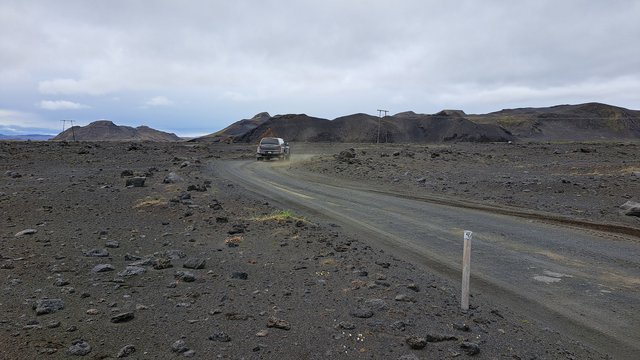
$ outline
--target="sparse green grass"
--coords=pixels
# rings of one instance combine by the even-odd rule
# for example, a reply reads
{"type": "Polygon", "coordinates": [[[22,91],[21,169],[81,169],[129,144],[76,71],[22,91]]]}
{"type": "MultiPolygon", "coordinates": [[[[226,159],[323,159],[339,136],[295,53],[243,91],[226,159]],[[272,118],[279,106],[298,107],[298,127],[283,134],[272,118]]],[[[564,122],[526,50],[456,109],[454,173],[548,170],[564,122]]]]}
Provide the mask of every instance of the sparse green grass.
{"type": "Polygon", "coordinates": [[[290,210],[279,210],[281,211],[276,211],[270,214],[256,217],[251,220],[258,221],[285,221],[289,220],[296,221],[300,220],[306,222],[306,219],[297,215],[290,210]]]}
{"type": "Polygon", "coordinates": [[[141,208],[155,206],[162,206],[167,204],[167,200],[165,198],[158,196],[152,196],[154,197],[149,196],[139,200],[137,202],[134,206],[134,208],[141,208]]]}
{"type": "Polygon", "coordinates": [[[636,166],[632,166],[628,167],[621,169],[621,172],[624,174],[630,174],[636,172],[640,172],[640,167],[636,166]]]}
{"type": "Polygon", "coordinates": [[[513,117],[511,116],[505,116],[497,119],[496,123],[499,125],[504,126],[515,126],[524,124],[530,121],[529,119],[513,117]]]}

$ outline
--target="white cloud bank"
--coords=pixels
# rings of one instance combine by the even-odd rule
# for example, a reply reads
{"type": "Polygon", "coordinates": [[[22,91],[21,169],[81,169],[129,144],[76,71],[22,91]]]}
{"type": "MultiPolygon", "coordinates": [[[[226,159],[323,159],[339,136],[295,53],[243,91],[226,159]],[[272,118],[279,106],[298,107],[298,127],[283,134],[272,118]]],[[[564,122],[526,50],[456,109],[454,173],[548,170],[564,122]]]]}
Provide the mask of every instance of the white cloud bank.
{"type": "Polygon", "coordinates": [[[164,96],[157,96],[148,100],[145,104],[146,106],[159,107],[166,106],[170,106],[175,105],[173,101],[164,96]]]}
{"type": "Polygon", "coordinates": [[[6,134],[33,133],[56,133],[60,130],[55,128],[58,124],[54,121],[50,121],[42,119],[36,114],[14,110],[8,109],[0,109],[0,133],[6,134]]]}
{"type": "Polygon", "coordinates": [[[74,102],[65,100],[44,100],[40,102],[39,107],[46,110],[70,110],[89,109],[89,106],[74,102]]]}

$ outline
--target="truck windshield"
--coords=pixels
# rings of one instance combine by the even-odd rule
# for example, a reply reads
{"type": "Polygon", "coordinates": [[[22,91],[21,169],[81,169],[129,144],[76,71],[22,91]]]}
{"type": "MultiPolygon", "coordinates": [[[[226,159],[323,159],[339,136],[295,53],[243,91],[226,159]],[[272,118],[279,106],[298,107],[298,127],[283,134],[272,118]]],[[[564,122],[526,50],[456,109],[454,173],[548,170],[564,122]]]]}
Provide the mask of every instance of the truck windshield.
{"type": "Polygon", "coordinates": [[[276,138],[265,138],[261,140],[261,144],[275,145],[279,144],[278,139],[276,138]]]}

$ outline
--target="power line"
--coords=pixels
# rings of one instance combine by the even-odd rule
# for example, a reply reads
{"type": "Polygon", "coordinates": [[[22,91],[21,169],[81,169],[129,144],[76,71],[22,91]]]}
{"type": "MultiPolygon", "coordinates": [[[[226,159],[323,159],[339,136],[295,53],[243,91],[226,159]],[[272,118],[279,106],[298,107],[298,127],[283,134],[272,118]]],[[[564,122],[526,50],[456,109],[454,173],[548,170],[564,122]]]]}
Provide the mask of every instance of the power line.
{"type": "Polygon", "coordinates": [[[385,117],[386,117],[389,111],[387,110],[378,109],[378,117],[379,117],[377,133],[377,142],[379,145],[380,141],[380,130],[381,124],[382,114],[383,112],[385,117]]]}
{"type": "Polygon", "coordinates": [[[68,121],[71,125],[71,127],[70,127],[72,131],[73,141],[76,141],[75,132],[73,122],[74,124],[74,120],[61,120],[62,124],[62,129],[63,133],[65,130],[65,126],[68,121]]]}

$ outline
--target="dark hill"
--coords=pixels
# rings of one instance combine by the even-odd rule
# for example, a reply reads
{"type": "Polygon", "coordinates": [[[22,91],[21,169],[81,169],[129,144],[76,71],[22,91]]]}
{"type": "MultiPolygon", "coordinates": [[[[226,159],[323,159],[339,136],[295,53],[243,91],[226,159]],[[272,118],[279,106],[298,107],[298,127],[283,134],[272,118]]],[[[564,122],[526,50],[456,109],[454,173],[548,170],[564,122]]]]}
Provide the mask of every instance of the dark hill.
{"type": "Polygon", "coordinates": [[[93,122],[86,126],[75,126],[64,131],[51,140],[63,140],[70,141],[74,139],[81,141],[128,141],[132,140],[141,141],[155,141],[159,142],[174,141],[179,141],[180,139],[176,134],[159,131],[146,126],[142,126],[135,128],[127,126],[119,126],[110,121],[103,120],[93,122]]]}
{"type": "MultiPolygon", "coordinates": [[[[265,134],[284,138],[290,141],[317,142],[409,142],[478,141],[509,141],[513,138],[509,132],[494,124],[476,124],[462,116],[463,112],[457,111],[446,111],[433,115],[416,114],[412,112],[407,112],[382,118],[360,113],[342,117],[331,120],[312,117],[302,114],[276,115],[240,135],[234,134],[233,141],[253,143],[258,142],[265,134]]],[[[195,141],[215,141],[223,136],[231,134],[224,130],[217,133],[193,140],[195,141]]],[[[226,129],[238,129],[241,125],[242,120],[226,129]]]]}
{"type": "Polygon", "coordinates": [[[587,103],[578,105],[563,105],[541,108],[529,108],[507,109],[487,114],[469,115],[461,110],[444,110],[432,115],[420,114],[410,111],[400,113],[382,118],[360,113],[337,118],[332,120],[311,117],[303,114],[280,115],[271,117],[266,113],[257,114],[254,118],[237,122],[217,133],[193,140],[194,141],[219,141],[224,138],[229,141],[254,143],[267,134],[284,138],[291,141],[326,142],[402,142],[413,143],[459,141],[484,142],[494,142],[515,140],[551,141],[556,140],[581,141],[640,139],[640,111],[631,110],[599,103],[587,103]]]}
{"type": "Polygon", "coordinates": [[[399,128],[396,138],[396,142],[437,142],[456,141],[479,142],[496,142],[513,140],[513,136],[506,130],[494,124],[481,124],[475,123],[462,116],[463,112],[455,111],[442,111],[434,115],[416,114],[411,115],[406,113],[402,118],[395,122],[399,128]]]}
{"type": "Polygon", "coordinates": [[[236,122],[227,127],[222,130],[212,134],[190,140],[192,142],[232,142],[235,137],[243,135],[259,126],[272,118],[268,112],[262,112],[249,119],[244,119],[236,122]]]}
{"type": "Polygon", "coordinates": [[[507,109],[483,115],[467,115],[470,119],[478,123],[495,124],[504,127],[520,139],[548,141],[546,140],[560,140],[577,141],[623,139],[640,139],[640,111],[631,110],[619,107],[597,103],[587,103],[576,105],[563,105],[541,108],[529,108],[507,109]]]}
{"type": "Polygon", "coordinates": [[[306,114],[290,114],[286,115],[277,115],[272,117],[255,128],[242,135],[234,137],[236,142],[257,143],[267,132],[273,136],[281,137],[291,141],[308,141],[312,142],[327,141],[340,141],[331,130],[331,123],[329,120],[307,116],[306,114]]]}

